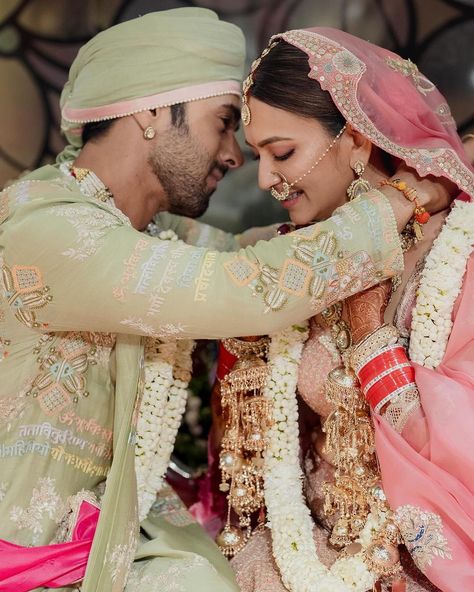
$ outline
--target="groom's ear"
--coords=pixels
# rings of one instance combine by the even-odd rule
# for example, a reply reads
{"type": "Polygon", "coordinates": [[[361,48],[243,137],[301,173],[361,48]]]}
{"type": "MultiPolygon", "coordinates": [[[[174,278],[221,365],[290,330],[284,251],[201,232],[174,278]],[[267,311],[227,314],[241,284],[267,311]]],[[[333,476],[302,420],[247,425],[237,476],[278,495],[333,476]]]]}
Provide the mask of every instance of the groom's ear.
{"type": "Polygon", "coordinates": [[[165,114],[166,110],[170,111],[169,110],[169,106],[168,108],[159,108],[148,110],[141,111],[131,115],[135,119],[143,132],[149,125],[150,127],[157,128],[160,123],[166,119],[165,114]]]}

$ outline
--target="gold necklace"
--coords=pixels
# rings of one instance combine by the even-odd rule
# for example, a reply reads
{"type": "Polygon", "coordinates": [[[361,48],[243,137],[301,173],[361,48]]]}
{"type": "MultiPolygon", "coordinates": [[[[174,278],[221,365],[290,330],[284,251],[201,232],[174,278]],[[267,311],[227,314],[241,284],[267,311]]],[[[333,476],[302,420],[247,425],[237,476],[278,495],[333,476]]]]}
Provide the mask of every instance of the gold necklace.
{"type": "Polygon", "coordinates": [[[71,163],[67,163],[60,167],[65,173],[73,177],[79,186],[81,192],[88,197],[92,198],[104,203],[106,202],[113,201],[113,194],[109,189],[92,170],[80,167],[76,167],[71,163]]]}

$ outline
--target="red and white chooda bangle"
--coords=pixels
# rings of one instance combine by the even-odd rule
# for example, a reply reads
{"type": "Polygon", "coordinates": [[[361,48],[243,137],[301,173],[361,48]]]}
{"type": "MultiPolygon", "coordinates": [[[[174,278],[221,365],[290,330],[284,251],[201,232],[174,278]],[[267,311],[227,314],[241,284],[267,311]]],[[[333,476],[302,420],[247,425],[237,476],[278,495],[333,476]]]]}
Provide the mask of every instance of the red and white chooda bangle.
{"type": "Polygon", "coordinates": [[[395,344],[386,347],[373,354],[359,365],[356,371],[362,390],[367,401],[374,412],[379,413],[387,403],[404,392],[416,389],[414,368],[408,359],[405,349],[401,345],[395,344]]]}

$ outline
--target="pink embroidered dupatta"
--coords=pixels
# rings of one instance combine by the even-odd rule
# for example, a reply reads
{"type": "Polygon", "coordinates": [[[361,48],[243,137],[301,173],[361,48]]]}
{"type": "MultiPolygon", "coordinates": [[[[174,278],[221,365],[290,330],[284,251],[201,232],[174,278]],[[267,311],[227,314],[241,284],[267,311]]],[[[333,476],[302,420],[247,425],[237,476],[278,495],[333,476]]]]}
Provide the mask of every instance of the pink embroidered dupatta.
{"type": "MultiPolygon", "coordinates": [[[[377,452],[380,462],[384,489],[392,508],[396,513],[405,543],[417,564],[430,580],[444,592],[466,592],[474,589],[474,254],[467,265],[462,291],[453,314],[454,324],[444,358],[438,368],[432,370],[416,365],[416,381],[420,392],[421,408],[413,414],[400,436],[381,416],[374,416],[377,452]]],[[[420,176],[433,175],[449,178],[464,192],[463,199],[472,200],[474,195],[474,174],[459,138],[446,101],[431,82],[419,72],[415,64],[388,51],[338,30],[326,28],[289,31],[275,36],[269,42],[282,39],[308,54],[309,76],[330,93],[335,104],[350,124],[386,152],[416,169],[420,176]]]]}
{"type": "Polygon", "coordinates": [[[420,393],[421,407],[408,421],[401,435],[394,431],[382,417],[374,414],[377,452],[382,472],[383,484],[391,507],[395,510],[406,545],[418,566],[432,582],[445,592],[456,592],[474,590],[474,316],[474,254],[470,259],[464,280],[462,293],[454,314],[454,325],[442,363],[434,370],[415,365],[416,381],[420,393]]]}

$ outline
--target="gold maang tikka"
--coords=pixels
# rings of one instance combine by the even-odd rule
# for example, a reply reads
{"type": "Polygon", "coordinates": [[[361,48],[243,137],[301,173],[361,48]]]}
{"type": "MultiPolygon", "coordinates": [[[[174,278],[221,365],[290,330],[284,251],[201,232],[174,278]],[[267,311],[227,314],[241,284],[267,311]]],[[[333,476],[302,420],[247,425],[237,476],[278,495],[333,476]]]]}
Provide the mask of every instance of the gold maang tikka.
{"type": "Polygon", "coordinates": [[[247,94],[254,82],[254,74],[256,70],[260,64],[262,60],[271,50],[278,42],[275,41],[270,43],[263,51],[259,57],[252,62],[249,74],[243,83],[243,89],[242,102],[241,117],[242,121],[245,126],[249,125],[251,119],[251,115],[250,110],[248,104],[248,99],[247,94]]]}

